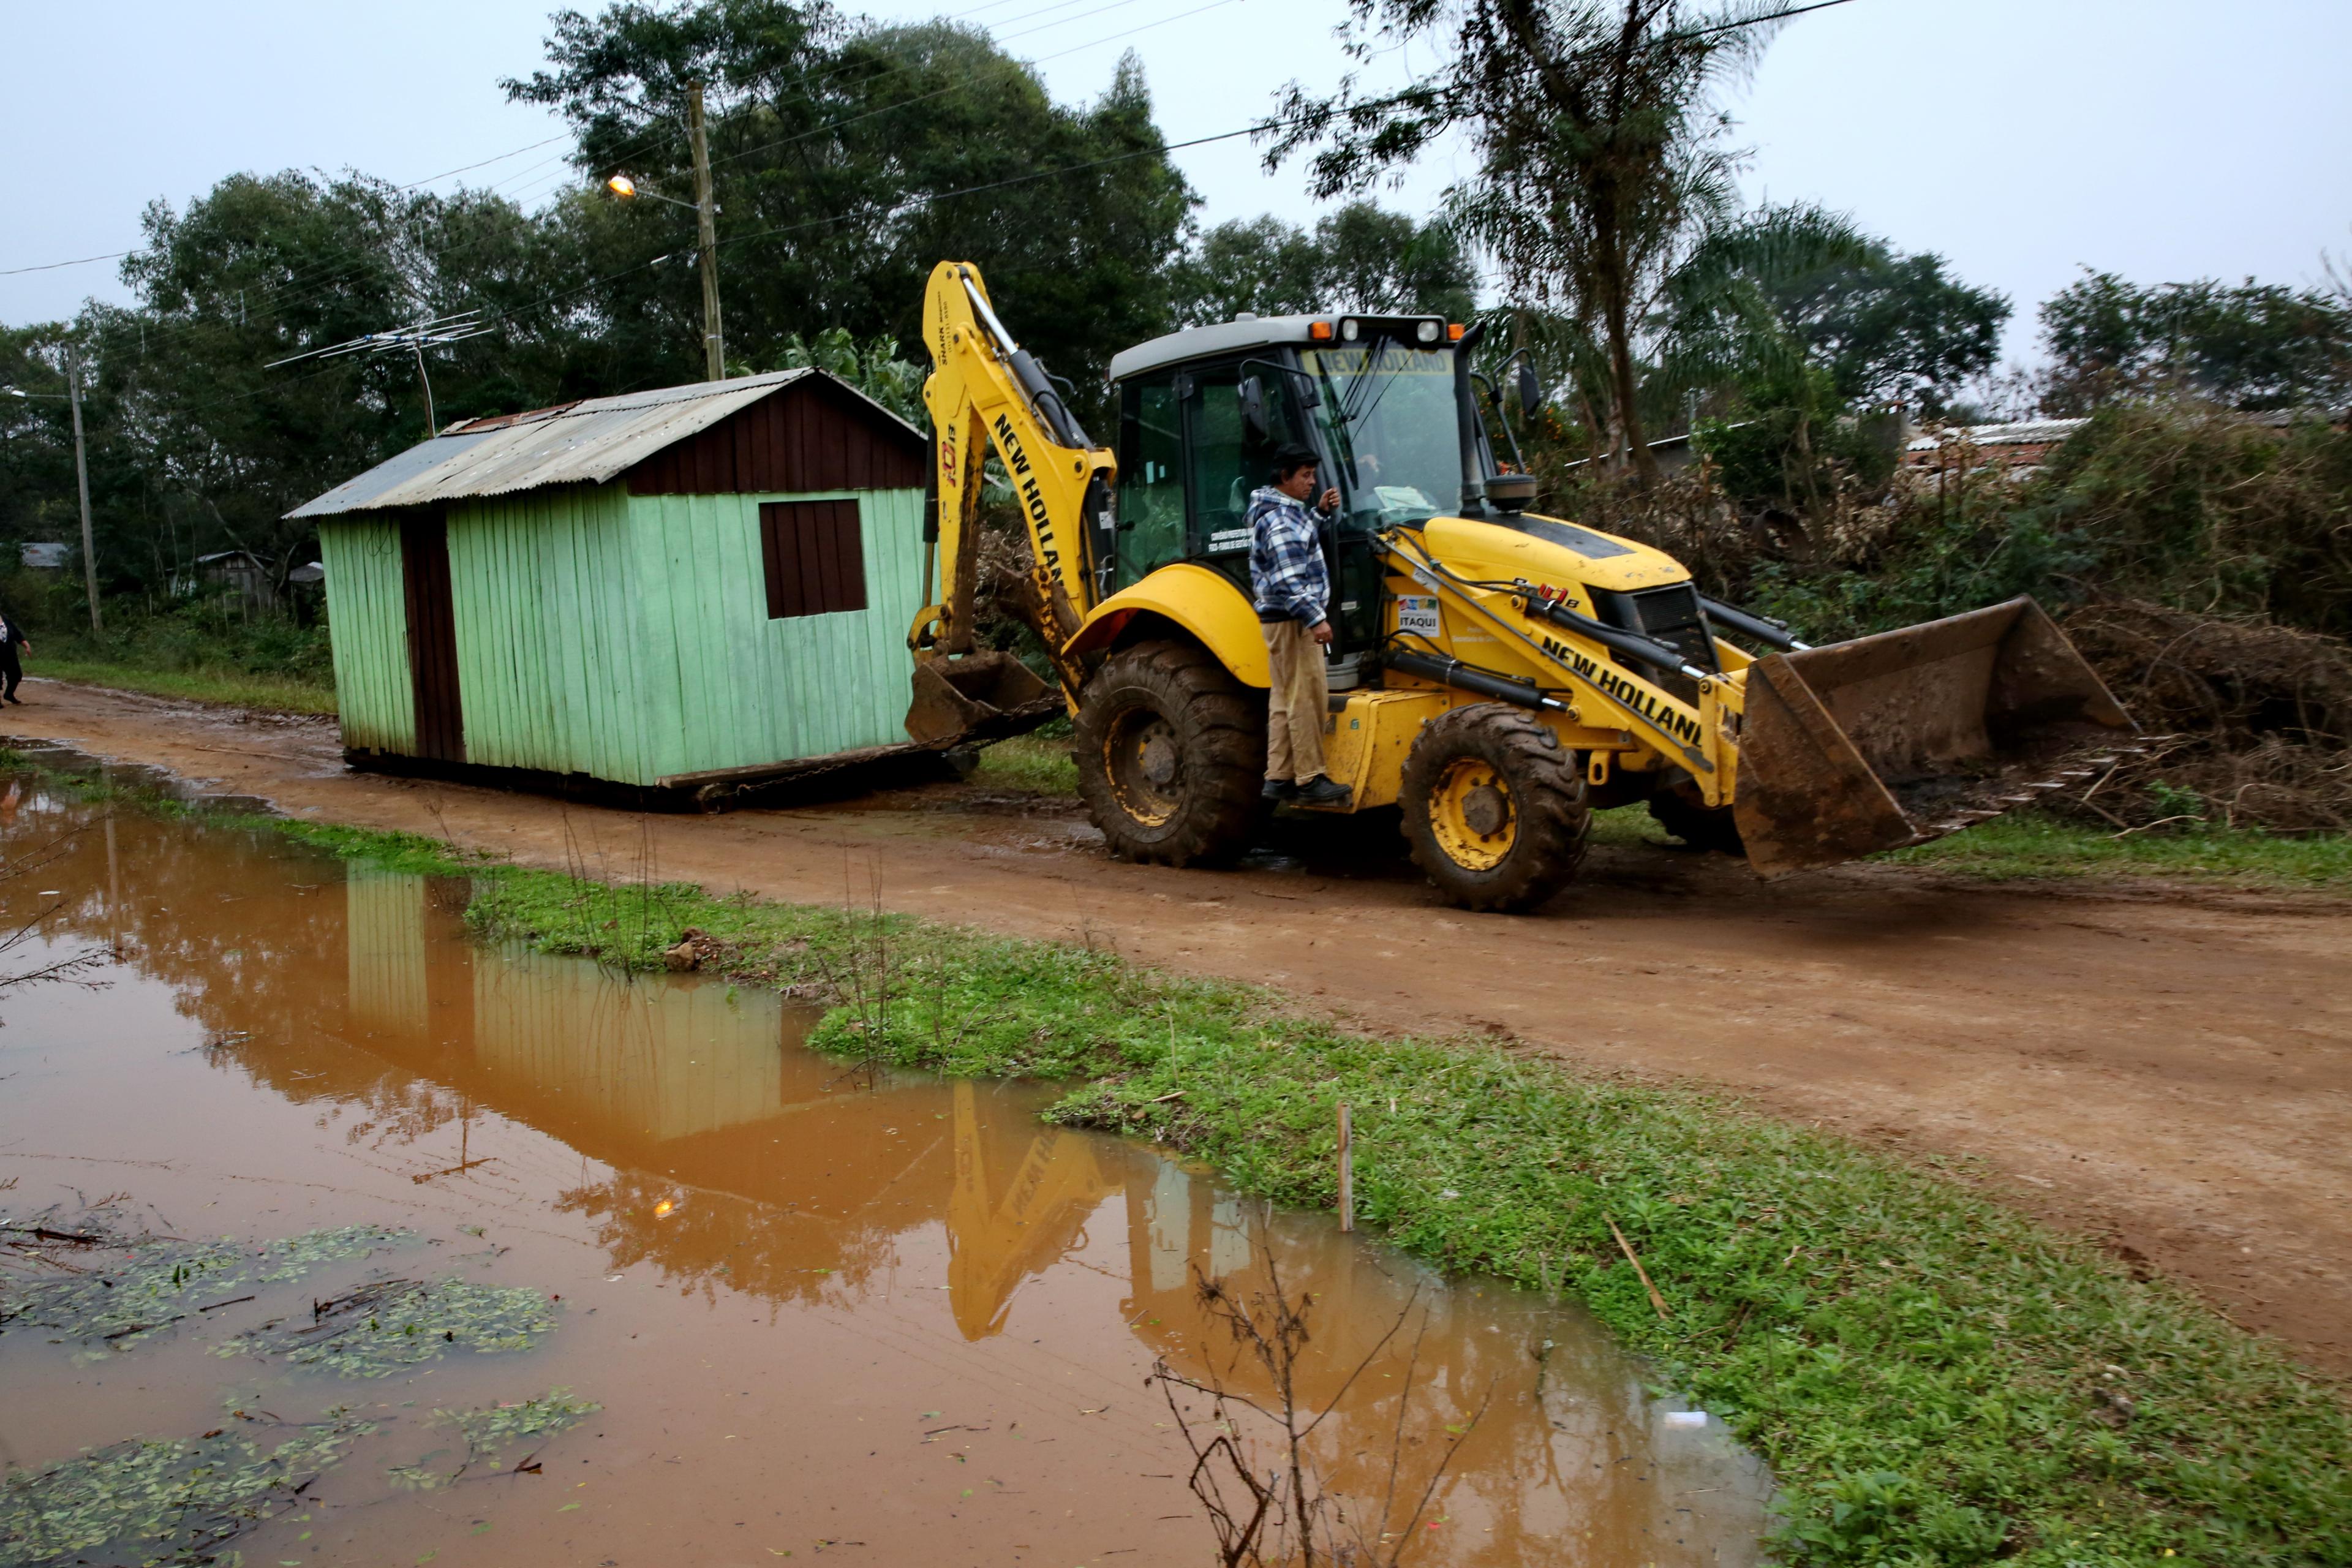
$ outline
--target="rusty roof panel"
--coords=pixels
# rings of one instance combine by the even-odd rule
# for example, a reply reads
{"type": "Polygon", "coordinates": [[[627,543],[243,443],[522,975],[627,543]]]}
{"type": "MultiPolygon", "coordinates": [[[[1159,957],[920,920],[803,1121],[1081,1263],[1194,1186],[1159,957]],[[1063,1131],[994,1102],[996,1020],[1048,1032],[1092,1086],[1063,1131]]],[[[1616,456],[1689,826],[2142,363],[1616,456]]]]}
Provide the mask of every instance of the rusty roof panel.
{"type": "Polygon", "coordinates": [[[288,513],[289,519],[320,518],[358,511],[428,505],[467,498],[504,494],[551,485],[610,480],[650,456],[748,407],[786,384],[821,371],[797,369],[715,383],[697,384],[584,401],[555,409],[454,424],[436,437],[343,483],[288,513]]]}

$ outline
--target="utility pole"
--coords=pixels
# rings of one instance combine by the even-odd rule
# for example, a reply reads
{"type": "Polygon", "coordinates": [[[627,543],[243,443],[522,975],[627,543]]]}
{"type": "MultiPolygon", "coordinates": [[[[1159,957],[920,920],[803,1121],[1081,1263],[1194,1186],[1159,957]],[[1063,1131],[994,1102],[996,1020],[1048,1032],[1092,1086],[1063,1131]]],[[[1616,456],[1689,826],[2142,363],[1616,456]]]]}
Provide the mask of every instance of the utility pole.
{"type": "Polygon", "coordinates": [[[713,381],[724,380],[723,338],[717,270],[714,204],[705,121],[703,84],[697,82],[688,85],[688,121],[695,174],[704,315],[707,379],[713,381]]]}
{"type": "Polygon", "coordinates": [[[79,488],[81,540],[89,616],[93,633],[103,630],[95,564],[94,545],[81,403],[81,385],[77,359],[68,354],[68,370],[79,488]]]}

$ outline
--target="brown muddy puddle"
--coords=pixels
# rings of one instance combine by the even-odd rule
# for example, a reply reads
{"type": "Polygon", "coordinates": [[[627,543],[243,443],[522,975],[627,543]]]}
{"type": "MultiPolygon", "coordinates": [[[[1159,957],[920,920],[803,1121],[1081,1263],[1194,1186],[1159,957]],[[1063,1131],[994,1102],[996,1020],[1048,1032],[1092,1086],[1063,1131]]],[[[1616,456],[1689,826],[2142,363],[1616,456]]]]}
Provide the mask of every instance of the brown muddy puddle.
{"type": "MultiPolygon", "coordinates": [[[[1486,1281],[1454,1281],[1321,1215],[1275,1211],[1142,1144],[1042,1126],[1043,1089],[893,1076],[870,1084],[800,1046],[812,1016],[772,994],[689,977],[647,981],[467,939],[463,887],[315,855],[260,829],[79,806],[32,790],[0,813],[9,855],[66,834],[54,862],[0,884],[0,932],[60,906],[0,972],[116,942],[101,992],[52,986],[0,993],[0,1221],[79,1222],[236,1250],[359,1225],[415,1233],[289,1268],[231,1270],[220,1293],[181,1282],[176,1321],[114,1340],[37,1326],[26,1293],[59,1266],[0,1257],[0,1447],[11,1487],[124,1438],[230,1441],[362,1424],[304,1489],[215,1552],[259,1564],[761,1564],[835,1553],[877,1564],[1201,1564],[1215,1560],[1212,1532],[1185,1480],[1191,1456],[1150,1373],[1157,1357],[1202,1379],[1232,1364],[1229,1341],[1195,1300],[1196,1271],[1262,1289],[1269,1254],[1291,1290],[1313,1295],[1301,1403],[1319,1410],[1409,1306],[1410,1322],[1349,1387],[1310,1449],[1328,1485],[1360,1516],[1375,1507],[1396,1452],[1400,1522],[1446,1447],[1484,1404],[1403,1555],[1413,1564],[1754,1563],[1769,1479],[1713,1421],[1645,1390],[1643,1371],[1577,1310],[1486,1281]],[[369,1378],[283,1348],[404,1288],[536,1303],[544,1322],[511,1341],[402,1339],[411,1360],[369,1378]],[[495,1411],[559,1391],[596,1408],[567,1429],[480,1447],[444,1412],[495,1411]]],[[[121,1542],[79,1560],[137,1563],[155,1552],[121,1542]]],[[[55,1243],[41,1257],[98,1268],[83,1248],[55,1243]]],[[[1230,1383],[1264,1399],[1266,1381],[1244,1363],[1230,1383]]],[[[0,1562],[44,1562],[20,1536],[0,1562]]]]}

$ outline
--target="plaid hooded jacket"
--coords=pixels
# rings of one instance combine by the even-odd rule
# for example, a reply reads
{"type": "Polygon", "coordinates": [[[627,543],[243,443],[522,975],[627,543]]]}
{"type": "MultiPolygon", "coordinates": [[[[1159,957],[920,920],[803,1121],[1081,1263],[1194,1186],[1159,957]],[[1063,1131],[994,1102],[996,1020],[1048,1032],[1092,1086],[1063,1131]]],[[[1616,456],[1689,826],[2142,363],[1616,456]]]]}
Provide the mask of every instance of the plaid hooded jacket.
{"type": "Polygon", "coordinates": [[[1251,533],[1250,566],[1255,605],[1261,620],[1294,619],[1308,628],[1325,619],[1331,594],[1316,517],[1303,502],[1268,485],[1254,491],[1246,516],[1251,533]]]}

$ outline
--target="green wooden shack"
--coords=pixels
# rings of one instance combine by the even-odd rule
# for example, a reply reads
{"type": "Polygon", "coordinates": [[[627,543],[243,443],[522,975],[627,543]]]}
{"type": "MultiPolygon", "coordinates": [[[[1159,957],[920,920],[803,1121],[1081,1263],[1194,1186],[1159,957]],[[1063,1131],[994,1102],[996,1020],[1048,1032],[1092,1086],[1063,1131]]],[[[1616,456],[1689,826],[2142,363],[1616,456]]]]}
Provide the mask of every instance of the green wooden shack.
{"type": "Polygon", "coordinates": [[[683,795],[709,804],[735,790],[841,761],[915,752],[901,729],[912,665],[904,640],[920,597],[928,437],[852,387],[822,371],[802,370],[594,399],[529,413],[464,421],[296,509],[319,527],[345,759],[354,766],[497,780],[535,787],[619,786],[641,798],[683,795]]]}

